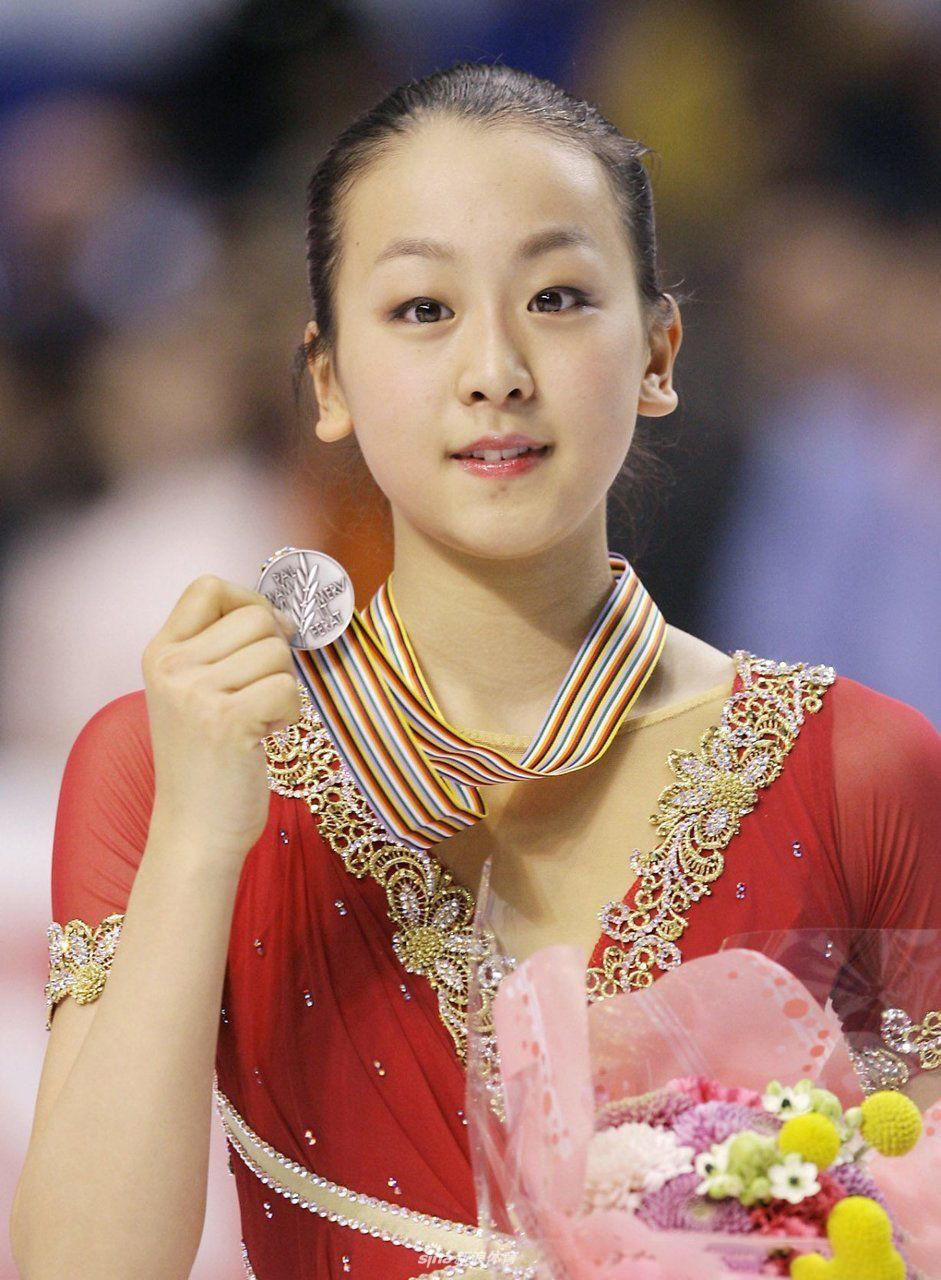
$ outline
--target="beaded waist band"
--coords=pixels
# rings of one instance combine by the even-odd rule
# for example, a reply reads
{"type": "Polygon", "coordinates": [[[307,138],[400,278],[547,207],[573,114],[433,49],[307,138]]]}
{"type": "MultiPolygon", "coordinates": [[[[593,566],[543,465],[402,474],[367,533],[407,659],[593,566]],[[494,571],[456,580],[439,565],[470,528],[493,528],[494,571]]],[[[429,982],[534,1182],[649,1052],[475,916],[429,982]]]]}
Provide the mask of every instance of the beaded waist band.
{"type": "Polygon", "coordinates": [[[460,1277],[464,1280],[487,1280],[506,1277],[510,1280],[537,1280],[536,1253],[512,1236],[425,1214],[338,1185],[283,1155],[257,1135],[214,1083],[214,1097],[228,1141],[243,1162],[261,1182],[299,1207],[336,1223],[432,1257],[448,1264],[441,1270],[414,1279],[429,1280],[429,1276],[460,1277]]]}

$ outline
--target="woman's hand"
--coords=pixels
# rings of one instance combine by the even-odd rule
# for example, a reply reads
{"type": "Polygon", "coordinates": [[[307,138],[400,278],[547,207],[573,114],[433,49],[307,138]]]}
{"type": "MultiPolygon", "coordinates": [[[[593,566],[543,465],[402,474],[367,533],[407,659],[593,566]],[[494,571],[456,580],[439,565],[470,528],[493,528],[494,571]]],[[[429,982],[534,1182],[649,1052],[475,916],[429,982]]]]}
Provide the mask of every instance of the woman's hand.
{"type": "Polygon", "coordinates": [[[241,862],[266,826],[270,798],[262,738],[298,720],[301,710],[297,679],[287,638],[295,631],[289,620],[260,594],[212,575],[202,575],[187,586],[164,624],[145,649],[142,660],[155,770],[155,795],[152,822],[205,850],[206,857],[241,862]]]}

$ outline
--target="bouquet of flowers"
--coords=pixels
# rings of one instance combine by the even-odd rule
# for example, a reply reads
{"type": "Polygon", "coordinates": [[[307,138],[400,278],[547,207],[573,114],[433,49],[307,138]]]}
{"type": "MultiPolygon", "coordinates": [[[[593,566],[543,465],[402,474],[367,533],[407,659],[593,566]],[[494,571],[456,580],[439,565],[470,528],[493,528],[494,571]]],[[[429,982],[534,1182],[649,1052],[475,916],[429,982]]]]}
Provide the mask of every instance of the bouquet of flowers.
{"type": "MultiPolygon", "coordinates": [[[[835,1001],[838,989],[852,993],[857,976],[851,964],[795,963],[817,935],[778,934],[777,958],[739,944],[680,965],[647,987],[587,1004],[583,955],[575,947],[548,947],[502,976],[491,1003],[492,1031],[489,1043],[481,1021],[469,1020],[468,1115],[481,1224],[525,1242],[539,1278],[562,1280],[728,1280],[743,1275],[790,1275],[796,1280],[930,1280],[941,1275],[941,1103],[924,1112],[896,1087],[873,1087],[874,1050],[852,1049],[840,1017],[852,1020],[852,1000],[835,1001]],[[502,1105],[493,1112],[495,1045],[502,1105]]],[[[883,1043],[908,1052],[917,1041],[898,1008],[882,1014],[883,1043]]],[[[480,973],[472,982],[472,1003],[480,1004],[480,973]]]]}

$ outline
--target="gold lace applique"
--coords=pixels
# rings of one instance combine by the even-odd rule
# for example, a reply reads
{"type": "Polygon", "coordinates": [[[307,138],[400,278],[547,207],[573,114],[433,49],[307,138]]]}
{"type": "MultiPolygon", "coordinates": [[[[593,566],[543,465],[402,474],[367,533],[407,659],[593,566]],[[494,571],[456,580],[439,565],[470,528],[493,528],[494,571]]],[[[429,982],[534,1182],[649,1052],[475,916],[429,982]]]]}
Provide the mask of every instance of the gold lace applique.
{"type": "Polygon", "coordinates": [[[634,851],[630,864],[640,882],[634,895],[634,907],[622,900],[608,902],[599,914],[604,933],[614,941],[603,950],[601,966],[588,967],[587,979],[589,999],[598,999],[652,984],[655,968],[663,972],[678,966],[682,958],[677,942],[687,927],[690,905],[711,894],[711,886],[723,872],[725,860],[722,852],[739,831],[742,817],[756,807],[759,792],[779,775],[807,714],[816,712],[835,677],[834,668],[760,660],[741,650],[733,655],[743,688],[731,694],[723,708],[720,723],[704,732],[697,752],[672,751],[667,761],[677,781],[664,789],[651,819],[661,840],[652,852],[634,851]]]}
{"type": "Polygon", "coordinates": [[[50,924],[47,930],[49,949],[49,978],[45,987],[47,1006],[46,1030],[50,1030],[53,1006],[70,994],[80,1004],[87,1004],[97,999],[103,990],[124,921],[124,914],[113,914],[106,917],[93,928],[80,919],[73,919],[63,926],[57,922],[50,924]]]}
{"type": "MultiPolygon", "coordinates": [[[[474,1024],[481,1036],[483,1075],[489,1079],[494,1041],[489,1007],[496,987],[515,962],[499,953],[492,930],[483,929],[478,939],[473,932],[475,896],[425,850],[414,850],[391,840],[336,750],[302,682],[298,681],[302,710],[300,720],[264,740],[270,789],[283,796],[304,798],[330,848],[341,857],[347,870],[360,880],[368,874],[386,891],[389,915],[396,927],[391,944],[406,971],[427,979],[436,993],[440,1018],[450,1034],[461,1062],[466,1062],[468,1006],[472,959],[477,956],[480,999],[474,1024]]],[[[490,1100],[499,1108],[501,1098],[494,1086],[490,1100]]]]}
{"type": "MultiPolygon", "coordinates": [[[[685,929],[689,905],[711,892],[708,885],[720,876],[724,862],[721,851],[738,831],[741,817],[755,806],[758,791],[778,776],[806,715],[820,708],[823,690],[835,679],[833,668],[769,662],[738,650],[733,656],[745,687],[727,699],[720,724],[706,732],[697,753],[671,752],[670,765],[679,781],[663,790],[653,820],[662,841],[649,855],[636,851],[630,863],[642,880],[633,911],[623,902],[609,902],[598,915],[614,942],[604,953],[602,966],[587,969],[589,999],[596,1000],[652,982],[654,965],[666,970],[681,963],[677,940],[685,929]]],[[[490,1005],[499,983],[517,962],[497,950],[493,932],[485,928],[478,943],[472,927],[476,899],[427,851],[412,850],[391,840],[332,743],[302,681],[297,680],[303,714],[294,724],[264,739],[270,788],[282,796],[304,798],[328,844],[357,879],[369,875],[386,889],[390,917],[396,927],[392,945],[405,970],[426,978],[436,993],[441,1017],[452,1037],[460,1060],[466,1063],[468,1007],[472,957],[479,956],[480,1003],[473,1020],[479,1035],[483,1073],[494,1109],[499,1116],[503,1105],[490,1005]]]]}

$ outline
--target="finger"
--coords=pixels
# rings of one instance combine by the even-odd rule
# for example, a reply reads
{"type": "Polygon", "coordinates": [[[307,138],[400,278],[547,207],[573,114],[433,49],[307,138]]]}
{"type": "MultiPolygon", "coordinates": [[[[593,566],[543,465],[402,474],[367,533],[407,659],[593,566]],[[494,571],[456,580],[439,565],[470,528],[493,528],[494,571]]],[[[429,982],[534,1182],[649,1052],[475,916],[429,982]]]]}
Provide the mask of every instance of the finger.
{"type": "Polygon", "coordinates": [[[269,675],[279,672],[285,673],[296,679],[289,648],[283,638],[267,634],[237,649],[221,659],[210,663],[203,668],[204,677],[211,682],[212,687],[222,692],[239,690],[269,675]]]}
{"type": "Polygon", "coordinates": [[[262,594],[209,573],[191,582],[182,593],[159,634],[165,642],[179,642],[192,638],[234,610],[249,604],[260,605],[275,617],[273,606],[262,594]]]}

